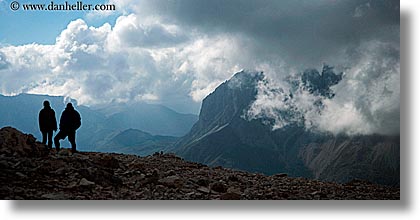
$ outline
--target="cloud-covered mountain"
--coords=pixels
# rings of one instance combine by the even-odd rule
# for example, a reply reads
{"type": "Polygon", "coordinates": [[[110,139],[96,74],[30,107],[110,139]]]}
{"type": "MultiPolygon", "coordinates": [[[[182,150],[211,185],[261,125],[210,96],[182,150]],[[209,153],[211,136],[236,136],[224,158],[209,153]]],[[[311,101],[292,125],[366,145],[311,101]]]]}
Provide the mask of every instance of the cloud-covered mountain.
{"type": "MultiPolygon", "coordinates": [[[[384,184],[399,184],[399,135],[350,134],[345,132],[336,133],[323,130],[315,126],[309,126],[314,119],[309,117],[320,117],[327,106],[323,103],[335,98],[333,86],[339,84],[343,77],[343,73],[336,74],[331,67],[324,66],[323,71],[309,70],[286,80],[290,90],[278,89],[284,96],[279,100],[271,100],[282,102],[284,107],[273,112],[263,112],[255,117],[250,117],[250,113],[258,100],[261,90],[261,85],[266,83],[266,79],[263,73],[239,72],[231,79],[223,83],[212,93],[204,99],[198,121],[187,135],[177,142],[173,151],[189,160],[196,161],[215,166],[220,165],[245,170],[270,174],[286,172],[290,175],[317,178],[332,181],[345,182],[355,178],[359,178],[384,184]],[[296,106],[294,100],[299,99],[302,92],[313,95],[314,99],[306,100],[307,105],[304,109],[296,106]],[[310,107],[313,112],[309,115],[305,111],[310,107]]],[[[340,120],[347,120],[345,114],[334,122],[340,124],[340,120]]]]}

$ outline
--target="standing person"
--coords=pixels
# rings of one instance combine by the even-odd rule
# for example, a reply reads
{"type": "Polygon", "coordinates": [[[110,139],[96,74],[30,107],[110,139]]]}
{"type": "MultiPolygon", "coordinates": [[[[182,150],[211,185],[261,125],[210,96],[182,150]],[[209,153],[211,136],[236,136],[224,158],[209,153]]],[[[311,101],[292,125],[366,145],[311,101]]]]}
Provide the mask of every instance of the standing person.
{"type": "Polygon", "coordinates": [[[57,131],[57,124],[55,115],[55,111],[51,108],[49,101],[45,100],[43,103],[44,108],[39,112],[39,127],[42,134],[42,144],[47,144],[47,140],[48,138],[48,145],[47,145],[48,149],[52,149],[52,141],[53,131],[57,131]]]}
{"type": "Polygon", "coordinates": [[[80,115],[74,108],[71,103],[68,103],[65,110],[63,112],[61,116],[60,121],[59,128],[60,130],[54,139],[54,142],[57,152],[60,150],[60,140],[65,138],[68,137],[68,139],[71,144],[73,153],[76,153],[76,131],[81,125],[81,119],[80,115]]]}

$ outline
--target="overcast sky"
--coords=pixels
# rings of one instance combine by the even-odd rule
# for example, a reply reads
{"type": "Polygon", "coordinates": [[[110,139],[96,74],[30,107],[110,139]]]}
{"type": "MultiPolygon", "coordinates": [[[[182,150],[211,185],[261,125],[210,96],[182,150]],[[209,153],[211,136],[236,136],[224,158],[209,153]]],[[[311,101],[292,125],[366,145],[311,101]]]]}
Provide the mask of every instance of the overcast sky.
{"type": "MultiPolygon", "coordinates": [[[[284,76],[302,71],[307,68],[321,68],[323,63],[335,66],[338,71],[345,71],[347,76],[345,81],[335,88],[340,95],[329,110],[335,112],[348,104],[354,111],[346,114],[356,114],[357,120],[370,119],[375,125],[358,132],[365,133],[374,132],[384,126],[377,115],[397,117],[399,127],[399,1],[393,0],[281,0],[200,0],[149,0],[139,1],[129,0],[109,1],[117,6],[117,11],[104,13],[34,12],[30,13],[6,11],[2,13],[14,19],[3,19],[0,23],[0,93],[7,95],[17,94],[21,92],[69,96],[86,105],[141,101],[164,104],[181,112],[198,113],[203,98],[222,82],[241,69],[264,71],[273,82],[281,81],[284,76]],[[384,91],[392,95],[382,103],[384,91]],[[382,108],[392,109],[389,112],[380,112],[382,108]],[[31,30],[31,34],[25,34],[26,27],[31,30]],[[370,106],[378,101],[374,109],[370,106]]],[[[9,1],[0,0],[3,11],[9,1]]],[[[325,127],[332,126],[323,122],[316,122],[325,127]]]]}

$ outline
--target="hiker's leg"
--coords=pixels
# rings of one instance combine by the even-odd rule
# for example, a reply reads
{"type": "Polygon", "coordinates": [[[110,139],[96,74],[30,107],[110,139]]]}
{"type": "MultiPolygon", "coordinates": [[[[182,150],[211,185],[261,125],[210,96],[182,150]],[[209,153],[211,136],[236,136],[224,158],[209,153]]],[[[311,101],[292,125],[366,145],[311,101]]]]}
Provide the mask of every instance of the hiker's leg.
{"type": "Polygon", "coordinates": [[[71,144],[72,148],[72,152],[75,153],[76,151],[76,142],[75,138],[76,134],[76,131],[70,131],[68,134],[68,139],[71,144]]]}
{"type": "Polygon", "coordinates": [[[48,140],[48,148],[51,149],[52,147],[52,141],[53,131],[52,130],[47,132],[48,140]]]}
{"type": "Polygon", "coordinates": [[[65,132],[61,130],[60,130],[56,136],[55,135],[54,142],[57,152],[60,150],[60,142],[58,142],[62,139],[65,139],[67,135],[66,132],[65,132]]]}
{"type": "Polygon", "coordinates": [[[44,146],[47,142],[47,132],[43,131],[41,132],[42,134],[42,144],[44,144],[44,146]]]}

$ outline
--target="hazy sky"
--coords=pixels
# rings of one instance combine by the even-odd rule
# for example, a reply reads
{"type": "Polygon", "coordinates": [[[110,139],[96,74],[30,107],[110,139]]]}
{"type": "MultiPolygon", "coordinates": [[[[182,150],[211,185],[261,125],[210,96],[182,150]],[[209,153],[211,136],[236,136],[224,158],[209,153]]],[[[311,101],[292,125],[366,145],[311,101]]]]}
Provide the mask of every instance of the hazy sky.
{"type": "MultiPolygon", "coordinates": [[[[146,0],[140,1],[130,0],[108,1],[116,5],[117,11],[104,13],[84,12],[13,12],[8,7],[10,1],[0,0],[1,14],[9,19],[0,19],[0,93],[9,95],[23,92],[70,96],[87,105],[105,104],[111,102],[126,102],[143,101],[163,104],[182,112],[198,113],[202,99],[222,82],[241,69],[264,71],[273,82],[280,81],[284,76],[310,68],[320,69],[323,63],[327,63],[346,73],[348,79],[335,89],[344,93],[334,104],[336,109],[340,109],[346,104],[355,109],[351,114],[363,115],[356,120],[370,119],[382,127],[376,115],[383,108],[393,109],[393,118],[399,112],[399,1],[393,0],[281,0],[200,0],[146,0]],[[384,91],[393,94],[386,103],[380,102],[373,109],[369,106],[384,99],[384,91]]],[[[379,114],[389,117],[388,112],[379,114]]],[[[331,126],[322,122],[324,127],[331,126]]]]}

